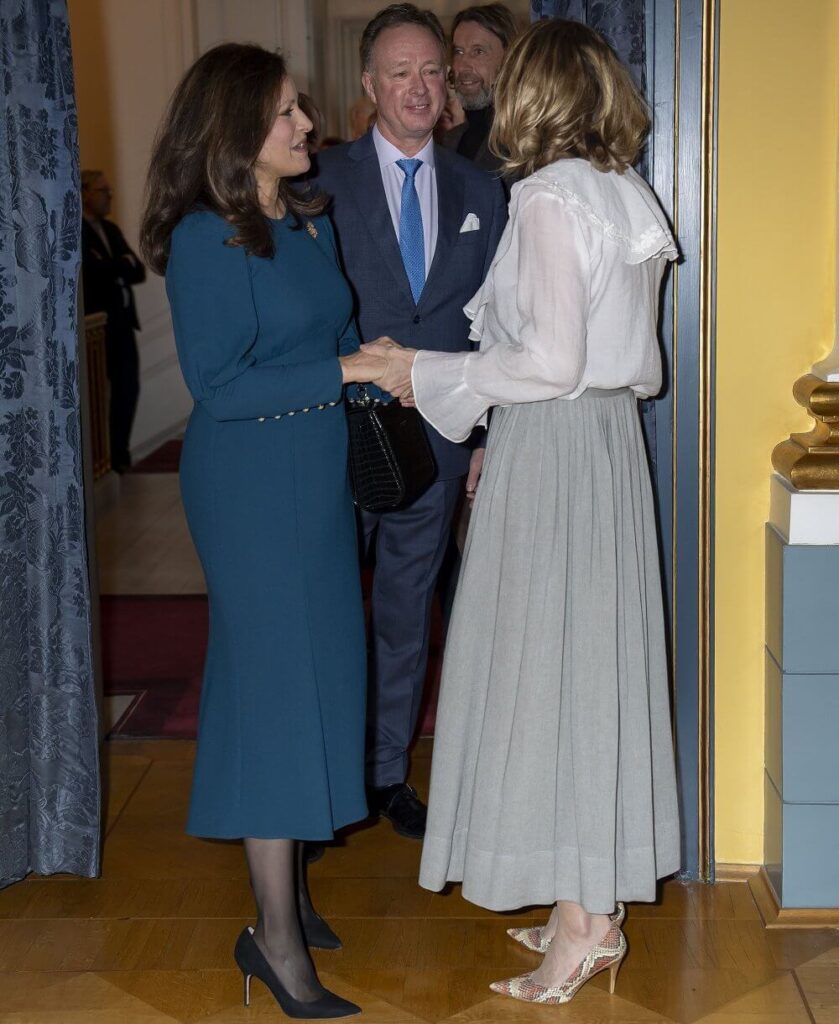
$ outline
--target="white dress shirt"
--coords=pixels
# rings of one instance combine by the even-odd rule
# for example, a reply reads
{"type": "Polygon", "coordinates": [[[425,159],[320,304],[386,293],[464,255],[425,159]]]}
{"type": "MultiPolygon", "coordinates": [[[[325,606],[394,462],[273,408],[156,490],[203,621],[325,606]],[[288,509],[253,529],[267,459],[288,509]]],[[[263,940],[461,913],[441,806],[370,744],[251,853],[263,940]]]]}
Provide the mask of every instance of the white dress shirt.
{"type": "MultiPolygon", "coordinates": [[[[419,199],[423,224],[425,265],[425,273],[427,278],[436,248],[438,229],[438,210],[434,150],[434,142],[432,137],[425,146],[413,157],[422,161],[422,166],[418,169],[414,180],[419,199]]],[[[406,155],[384,137],[375,125],[372,130],[373,139],[379,162],[387,202],[397,239],[399,235],[402,187],[406,174],[395,162],[401,159],[406,159],[406,155]]]]}
{"type": "Polygon", "coordinates": [[[481,342],[478,353],[418,352],[411,377],[418,410],[440,433],[454,441],[464,441],[491,406],[575,398],[588,388],[609,389],[631,388],[641,397],[655,395],[661,387],[661,365],[657,335],[658,295],[666,262],[678,256],[676,245],[653,192],[634,171],[602,173],[582,159],[561,159],[513,186],[508,222],[484,284],[464,309],[472,324],[470,338],[481,342]]]}

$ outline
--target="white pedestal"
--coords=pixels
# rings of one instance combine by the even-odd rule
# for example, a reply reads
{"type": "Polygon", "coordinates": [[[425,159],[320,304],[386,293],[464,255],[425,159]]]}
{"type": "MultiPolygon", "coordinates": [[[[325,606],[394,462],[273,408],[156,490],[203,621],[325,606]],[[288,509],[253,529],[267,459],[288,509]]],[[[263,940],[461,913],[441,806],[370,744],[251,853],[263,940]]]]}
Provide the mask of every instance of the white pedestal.
{"type": "Polygon", "coordinates": [[[777,473],[772,475],[770,489],[770,512],[769,521],[790,545],[839,545],[839,490],[823,491],[808,491],[798,490],[777,473]]]}

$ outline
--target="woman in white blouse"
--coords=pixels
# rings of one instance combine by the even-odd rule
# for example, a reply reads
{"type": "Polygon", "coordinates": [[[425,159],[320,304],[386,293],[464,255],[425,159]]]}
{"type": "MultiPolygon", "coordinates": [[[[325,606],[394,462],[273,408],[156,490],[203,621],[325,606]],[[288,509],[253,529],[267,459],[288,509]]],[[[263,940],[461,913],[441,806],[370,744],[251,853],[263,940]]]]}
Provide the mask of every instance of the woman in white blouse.
{"type": "Polygon", "coordinates": [[[484,469],[472,517],[445,656],[420,883],[431,890],[461,880],[463,897],[495,911],[553,903],[545,926],[509,930],[512,938],[545,956],[536,971],[491,987],[515,998],[544,1003],[566,1003],[590,976],[608,967],[612,983],[626,951],[623,901],[652,901],[658,879],[679,870],[680,845],[657,542],[651,488],[635,398],[655,395],[662,382],[656,323],[662,272],[678,251],[653,193],[632,169],[649,127],[646,109],[627,72],[598,33],[573,21],[538,22],[512,46],[497,85],[494,142],[511,172],[528,175],[512,189],[510,219],[486,281],[466,308],[479,352],[451,354],[384,348],[390,366],[382,385],[416,406],[425,418],[450,439],[462,442],[493,407],[484,469]]]}

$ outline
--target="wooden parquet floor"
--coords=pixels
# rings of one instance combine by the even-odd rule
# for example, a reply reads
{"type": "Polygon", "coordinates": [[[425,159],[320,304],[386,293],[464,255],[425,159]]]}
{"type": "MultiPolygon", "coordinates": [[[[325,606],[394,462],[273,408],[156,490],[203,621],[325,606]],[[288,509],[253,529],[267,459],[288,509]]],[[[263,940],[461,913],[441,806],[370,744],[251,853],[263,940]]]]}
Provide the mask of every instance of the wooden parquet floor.
{"type": "MultiPolygon", "coordinates": [[[[631,949],[613,997],[607,995],[605,976],[591,983],[566,1007],[532,1007],[492,994],[488,982],[534,968],[539,958],[510,942],[504,930],[512,924],[545,917],[543,910],[509,916],[489,913],[462,900],[456,886],[448,895],[429,894],[416,885],[420,845],[396,835],[382,822],[358,828],[310,870],[315,903],[343,937],[344,950],[315,954],[324,982],[364,1007],[358,1024],[573,1022],[577,1024],[829,1024],[839,1021],[839,932],[765,931],[746,884],[692,885],[666,883],[657,905],[631,905],[625,929],[631,949]]],[[[181,741],[116,741],[106,745],[107,827],[101,879],[32,878],[0,893],[0,1024],[193,1024],[253,1024],[284,1019],[268,992],[255,981],[251,1008],[242,1008],[241,978],[230,957],[237,933],[252,917],[252,904],[240,845],[189,838],[183,832],[194,745],[181,741]]],[[[431,745],[422,742],[414,758],[413,782],[426,793],[431,745]]]]}
{"type": "Polygon", "coordinates": [[[178,475],[174,473],[126,474],[119,479],[116,498],[97,512],[96,534],[100,594],[105,595],[146,595],[205,594],[206,587],[201,567],[190,537],[180,496],[178,475]]]}

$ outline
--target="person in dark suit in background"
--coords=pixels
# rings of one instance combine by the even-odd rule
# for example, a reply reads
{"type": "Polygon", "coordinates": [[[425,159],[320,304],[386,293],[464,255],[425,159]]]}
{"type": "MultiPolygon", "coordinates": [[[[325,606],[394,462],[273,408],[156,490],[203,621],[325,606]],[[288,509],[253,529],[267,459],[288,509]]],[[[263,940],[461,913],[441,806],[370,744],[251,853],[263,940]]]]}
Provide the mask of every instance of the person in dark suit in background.
{"type": "Polygon", "coordinates": [[[139,394],[139,361],[135,332],[140,328],[131,286],[145,281],[145,267],[131,249],[119,227],[109,219],[113,191],[102,170],[84,170],[82,175],[83,222],[82,227],[82,260],[85,314],[103,312],[107,314],[105,333],[107,372],[110,384],[109,430],[112,468],[121,473],[131,466],[129,441],[139,394]]]}
{"type": "MultiPolygon", "coordinates": [[[[354,290],[361,340],[387,335],[410,347],[448,352],[469,350],[469,325],[463,309],[485,278],[507,218],[502,186],[470,162],[435,144],[431,134],[446,101],[446,42],[437,17],[410,4],[394,4],[379,13],[366,27],[360,46],[364,88],[378,110],[375,128],[356,141],[321,153],[317,186],[333,198],[332,213],[344,268],[354,290]]],[[[371,811],[388,817],[398,833],[420,839],[424,833],[426,808],[406,783],[409,747],[415,729],[427,666],[431,600],[449,536],[453,514],[467,476],[467,489],[475,490],[483,459],[483,448],[452,442],[433,430],[428,431],[438,468],[437,481],[410,506],[391,513],[361,516],[366,544],[377,529],[372,605],[372,644],[368,720],[368,801],[371,811]]]]}
{"type": "Polygon", "coordinates": [[[454,101],[451,105],[456,119],[459,105],[463,112],[461,121],[446,134],[443,144],[476,163],[480,168],[495,174],[500,174],[502,161],[489,150],[488,141],[494,115],[493,88],[507,50],[519,31],[513,14],[502,2],[464,8],[453,20],[451,70],[454,101]]]}

